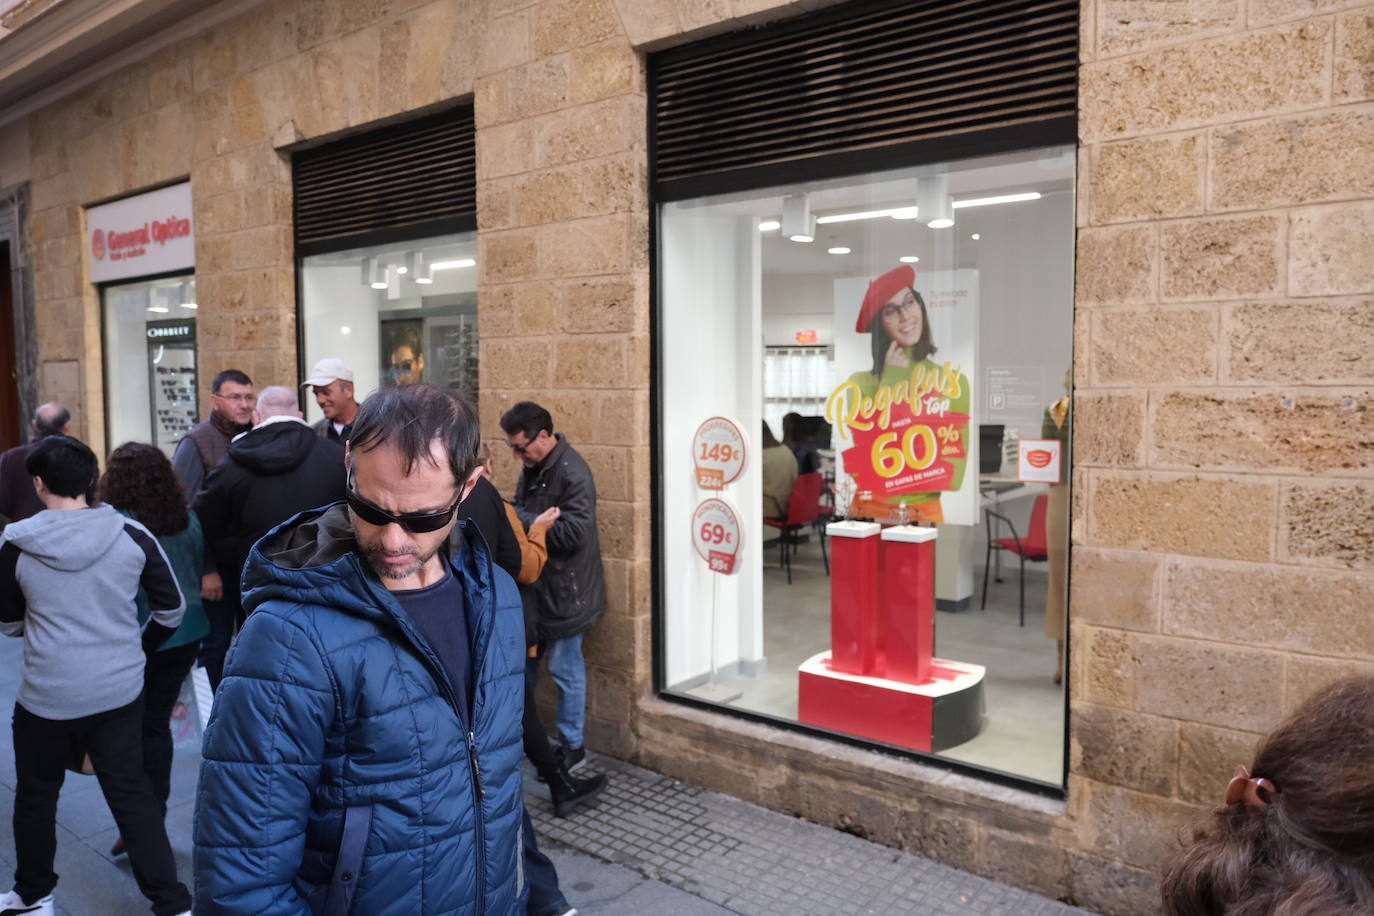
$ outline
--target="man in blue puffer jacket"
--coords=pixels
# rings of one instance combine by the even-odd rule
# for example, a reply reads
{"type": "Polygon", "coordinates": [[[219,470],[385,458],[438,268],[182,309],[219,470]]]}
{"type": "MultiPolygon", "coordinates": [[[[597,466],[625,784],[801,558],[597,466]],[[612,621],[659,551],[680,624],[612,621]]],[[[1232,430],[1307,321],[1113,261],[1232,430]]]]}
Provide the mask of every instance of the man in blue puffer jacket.
{"type": "Polygon", "coordinates": [[[242,602],[250,615],[231,653],[206,733],[195,825],[196,914],[200,916],[302,914],[388,916],[523,915],[526,895],[521,864],[521,726],[525,653],[521,603],[513,580],[493,564],[481,536],[472,527],[461,527],[462,546],[450,562],[443,548],[456,523],[456,508],[476,480],[477,419],[470,403],[444,389],[419,384],[380,391],[363,403],[351,429],[347,502],[303,512],[257,542],[244,569],[242,602]]]}

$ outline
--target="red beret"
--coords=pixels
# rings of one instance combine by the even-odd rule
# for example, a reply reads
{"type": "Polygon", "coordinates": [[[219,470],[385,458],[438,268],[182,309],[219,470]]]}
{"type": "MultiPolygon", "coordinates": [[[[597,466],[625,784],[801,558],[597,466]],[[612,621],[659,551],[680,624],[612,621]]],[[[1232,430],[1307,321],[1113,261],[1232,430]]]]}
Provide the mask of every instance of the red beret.
{"type": "Polygon", "coordinates": [[[915,279],[915,269],[905,264],[883,274],[871,282],[865,295],[856,323],[856,332],[861,333],[869,331],[874,318],[885,303],[902,290],[914,287],[915,279]]]}

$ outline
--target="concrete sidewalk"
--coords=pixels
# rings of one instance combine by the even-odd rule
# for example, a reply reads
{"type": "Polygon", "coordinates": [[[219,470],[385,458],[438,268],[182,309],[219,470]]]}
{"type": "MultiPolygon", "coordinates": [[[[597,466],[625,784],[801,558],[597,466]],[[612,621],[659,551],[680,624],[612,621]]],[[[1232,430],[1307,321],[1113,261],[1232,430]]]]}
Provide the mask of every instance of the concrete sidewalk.
{"type": "MultiPolygon", "coordinates": [[[[1056,916],[1083,911],[827,828],[798,821],[727,796],[708,792],[609,758],[594,756],[589,766],[610,776],[611,785],[594,806],[568,819],[553,819],[546,791],[527,768],[527,800],[544,848],[556,864],[565,896],[586,916],[773,914],[890,914],[1056,916]]],[[[133,916],[149,912],[124,858],[112,859],[107,852],[118,834],[94,778],[70,773],[59,803],[57,912],[66,916],[133,916]]],[[[196,753],[177,753],[166,827],[184,880],[191,875],[191,825],[199,760],[196,753]]],[[[11,728],[0,729],[0,886],[9,889],[14,867],[12,828],[15,778],[11,728]]],[[[22,641],[0,638],[0,706],[7,720],[18,688],[22,641]]]]}

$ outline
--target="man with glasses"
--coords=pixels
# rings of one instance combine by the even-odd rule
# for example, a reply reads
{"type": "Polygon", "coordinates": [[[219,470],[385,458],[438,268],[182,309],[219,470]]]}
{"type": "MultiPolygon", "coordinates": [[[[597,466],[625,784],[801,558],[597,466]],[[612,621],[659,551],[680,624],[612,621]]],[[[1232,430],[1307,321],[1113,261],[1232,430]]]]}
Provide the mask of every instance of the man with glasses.
{"type": "MultiPolygon", "coordinates": [[[[524,466],[515,491],[514,505],[526,528],[543,512],[556,506],[561,513],[545,534],[549,560],[534,587],[540,643],[548,660],[549,673],[559,690],[557,722],[562,741],[559,752],[569,772],[585,764],[584,740],[586,681],[582,644],[585,633],[599,621],[605,609],[605,587],[597,532],[595,483],[589,466],[561,433],[555,434],[549,411],[534,402],[520,402],[499,419],[508,445],[524,466]]],[[[527,674],[532,679],[538,676],[538,659],[532,659],[527,674]]]]}
{"type": "Polygon", "coordinates": [[[445,549],[457,523],[456,509],[478,479],[479,422],[471,404],[450,391],[423,384],[377,391],[360,406],[347,449],[347,500],[300,515],[255,544],[244,572],[245,606],[251,612],[229,661],[206,734],[194,830],[197,912],[203,916],[304,912],[441,914],[486,912],[492,916],[516,916],[526,911],[520,860],[523,620],[514,580],[493,563],[485,542],[470,524],[458,528],[452,560],[445,549]]]}
{"type": "MultiPolygon", "coordinates": [[[[208,418],[192,427],[177,446],[172,459],[173,468],[185,490],[188,505],[192,505],[203,486],[207,474],[226,456],[233,437],[251,428],[254,400],[252,381],[246,374],[236,369],[227,369],[217,374],[211,382],[211,411],[208,418]]],[[[217,685],[239,611],[236,577],[224,574],[208,560],[202,579],[203,607],[212,628],[203,641],[198,661],[205,668],[212,687],[217,685]]]]}

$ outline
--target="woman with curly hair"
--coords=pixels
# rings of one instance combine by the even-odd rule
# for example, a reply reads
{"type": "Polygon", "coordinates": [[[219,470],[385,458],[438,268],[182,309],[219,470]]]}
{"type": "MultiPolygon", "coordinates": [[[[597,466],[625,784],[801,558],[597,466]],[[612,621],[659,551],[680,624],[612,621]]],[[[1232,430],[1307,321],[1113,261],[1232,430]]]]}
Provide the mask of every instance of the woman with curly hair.
{"type": "Polygon", "coordinates": [[[1163,912],[1168,916],[1351,916],[1374,913],[1374,677],[1364,676],[1337,682],[1302,704],[1258,748],[1251,767],[1238,766],[1226,790],[1225,803],[1195,837],[1194,845],[1174,859],[1163,880],[1163,912]]]}
{"type": "MultiPolygon", "coordinates": [[[[209,623],[203,609],[200,589],[205,546],[198,516],[187,508],[185,492],[164,452],[152,445],[132,442],[120,446],[110,454],[98,487],[99,499],[142,524],[155,536],[166,556],[187,603],[179,629],[145,659],[143,739],[144,768],[165,814],[170,785],[173,750],[170,720],[182,684],[196,660],[201,639],[209,632],[209,623]]],[[[141,588],[137,598],[140,623],[149,617],[148,601],[141,588]]],[[[112,855],[122,854],[124,844],[121,838],[112,850],[112,855]]]]}

